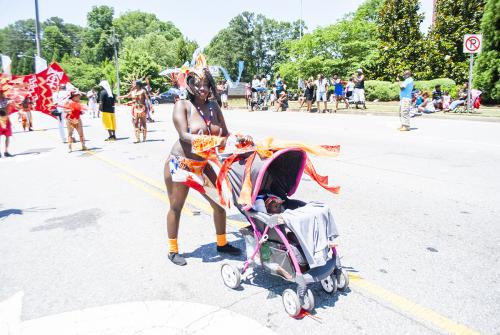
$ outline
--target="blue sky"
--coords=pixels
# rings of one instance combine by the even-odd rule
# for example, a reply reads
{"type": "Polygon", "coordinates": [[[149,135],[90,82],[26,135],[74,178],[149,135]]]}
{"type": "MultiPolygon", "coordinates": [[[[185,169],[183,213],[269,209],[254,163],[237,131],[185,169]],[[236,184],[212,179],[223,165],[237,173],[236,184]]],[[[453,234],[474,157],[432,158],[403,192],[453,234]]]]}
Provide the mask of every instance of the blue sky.
{"type": "MultiPolygon", "coordinates": [[[[129,10],[138,10],[155,13],[161,20],[170,20],[188,37],[195,40],[202,46],[206,46],[217,32],[227,26],[231,18],[244,11],[259,13],[276,20],[289,21],[299,19],[301,14],[300,6],[301,0],[213,0],[209,1],[191,0],[172,1],[168,0],[78,0],[74,1],[64,0],[38,0],[41,22],[52,16],[60,16],[64,21],[81,25],[86,25],[86,14],[94,5],[106,5],[114,7],[116,16],[129,10]]],[[[310,31],[319,26],[325,26],[333,23],[347,13],[355,10],[364,0],[302,0],[302,17],[310,31]]],[[[34,18],[34,0],[0,0],[0,28],[21,19],[34,18]]],[[[424,30],[429,26],[432,13],[432,0],[421,0],[421,10],[426,16],[423,26],[424,30]]]]}

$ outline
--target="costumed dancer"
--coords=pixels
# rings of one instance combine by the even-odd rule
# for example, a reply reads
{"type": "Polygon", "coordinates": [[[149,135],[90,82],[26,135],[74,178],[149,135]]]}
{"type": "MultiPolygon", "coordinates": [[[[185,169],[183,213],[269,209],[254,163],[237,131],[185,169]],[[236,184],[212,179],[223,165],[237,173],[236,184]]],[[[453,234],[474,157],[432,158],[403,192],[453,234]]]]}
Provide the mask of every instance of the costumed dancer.
{"type": "Polygon", "coordinates": [[[147,130],[147,115],[146,104],[148,99],[146,90],[143,88],[143,84],[140,80],[136,80],[131,91],[126,95],[118,97],[119,99],[130,98],[132,99],[132,107],[133,125],[134,125],[136,141],[133,143],[140,143],[140,135],[142,132],[143,138],[143,142],[147,141],[146,140],[147,130]]]}
{"type": "Polygon", "coordinates": [[[99,84],[102,89],[100,92],[98,100],[99,104],[99,110],[102,114],[102,120],[104,127],[108,132],[109,136],[105,141],[116,141],[116,135],[115,133],[116,129],[115,106],[115,99],[114,97],[108,81],[103,79],[99,84]]]}
{"type": "Polygon", "coordinates": [[[32,115],[33,105],[30,97],[28,95],[23,101],[21,104],[21,109],[19,112],[19,120],[21,121],[24,132],[28,129],[29,131],[33,131],[32,126],[33,126],[32,121],[32,115]]]}
{"type": "Polygon", "coordinates": [[[81,116],[84,112],[84,106],[81,105],[80,102],[81,93],[77,91],[72,91],[70,94],[70,99],[64,106],[64,108],[67,112],[66,116],[66,120],[68,132],[68,144],[69,152],[72,152],[72,148],[73,140],[72,135],[74,130],[77,131],[80,139],[82,152],[88,149],[85,145],[85,140],[83,132],[83,128],[81,118],[81,116]]]}
{"type": "MultiPolygon", "coordinates": [[[[14,109],[13,102],[5,96],[6,88],[3,84],[0,87],[0,141],[2,136],[5,136],[5,140],[4,157],[12,157],[8,150],[10,139],[12,135],[12,127],[9,115],[14,109]]],[[[0,157],[2,156],[0,150],[0,157]]]]}
{"type": "Polygon", "coordinates": [[[220,108],[221,103],[213,77],[210,73],[203,55],[198,55],[196,62],[196,66],[181,74],[186,76],[187,100],[180,100],[175,103],[173,114],[173,121],[180,138],[173,146],[164,168],[164,175],[170,206],[167,216],[167,228],[169,243],[169,250],[168,257],[175,265],[186,265],[186,260],[179,253],[177,238],[181,212],[190,188],[199,191],[212,207],[216,236],[217,251],[233,255],[239,255],[241,250],[229,244],[226,238],[226,211],[206,192],[215,185],[217,175],[207,162],[207,153],[214,152],[216,147],[225,145],[229,133],[220,108]]]}

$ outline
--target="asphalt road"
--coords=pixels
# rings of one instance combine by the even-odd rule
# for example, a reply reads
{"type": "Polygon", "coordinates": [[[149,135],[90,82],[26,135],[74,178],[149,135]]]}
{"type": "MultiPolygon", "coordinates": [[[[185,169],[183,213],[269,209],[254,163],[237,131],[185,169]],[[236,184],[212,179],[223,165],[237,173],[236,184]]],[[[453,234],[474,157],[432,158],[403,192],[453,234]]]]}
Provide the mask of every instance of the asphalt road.
{"type": "MultiPolygon", "coordinates": [[[[250,133],[257,141],[267,136],[316,144],[340,144],[342,148],[339,158],[313,158],[317,170],[342,187],[341,195],[331,195],[304,176],[295,197],[304,200],[321,200],[332,208],[340,231],[339,248],[343,256],[342,261],[351,274],[351,290],[329,297],[318,285],[313,287],[317,305],[314,316],[295,320],[286,315],[280,295],[290,284],[259,271],[234,292],[222,284],[219,267],[224,259],[215,252],[215,231],[204,201],[193,190],[182,218],[179,240],[180,250],[187,258],[188,267],[176,267],[167,260],[165,216],[168,207],[162,182],[163,165],[176,135],[171,120],[171,105],[162,105],[154,116],[158,122],[150,124],[149,142],[134,145],[129,109],[120,107],[118,114],[118,141],[111,143],[102,141],[107,136],[98,119],[84,117],[85,131],[91,153],[74,152],[69,154],[59,139],[55,123],[46,116],[35,115],[35,132],[24,133],[16,122],[11,151],[16,157],[0,159],[0,334],[2,329],[2,300],[4,304],[4,328],[19,320],[25,323],[66,312],[149,301],[192,303],[219,307],[243,318],[224,317],[223,332],[240,333],[259,324],[278,334],[447,334],[500,334],[499,308],[500,304],[500,191],[500,123],[412,118],[413,131],[398,133],[398,119],[384,116],[224,111],[229,130],[250,133]],[[19,313],[6,317],[5,310],[12,311],[9,298],[20,292],[19,313]]],[[[230,221],[228,238],[240,247],[245,247],[235,221],[230,221]]],[[[165,309],[164,321],[168,323],[177,315],[165,309]]],[[[106,334],[127,332],[107,328],[106,334]]],[[[235,264],[242,264],[242,258],[229,260],[235,264]]]]}

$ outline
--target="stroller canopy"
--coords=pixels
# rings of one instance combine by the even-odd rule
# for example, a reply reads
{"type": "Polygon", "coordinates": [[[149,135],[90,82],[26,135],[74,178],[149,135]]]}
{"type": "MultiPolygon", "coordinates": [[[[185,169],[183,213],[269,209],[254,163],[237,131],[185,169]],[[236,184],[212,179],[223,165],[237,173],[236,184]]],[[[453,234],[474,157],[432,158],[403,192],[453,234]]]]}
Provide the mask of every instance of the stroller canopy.
{"type": "MultiPolygon", "coordinates": [[[[306,152],[298,148],[287,148],[276,152],[270,157],[263,160],[257,155],[252,163],[251,172],[252,192],[251,199],[251,203],[243,206],[242,210],[249,210],[253,205],[257,196],[261,193],[271,193],[283,198],[293,195],[297,189],[303,173],[307,160],[307,156],[306,152]]],[[[241,192],[243,183],[245,176],[245,169],[246,159],[242,159],[232,164],[229,170],[228,177],[232,187],[232,195],[236,206],[240,207],[237,200],[241,192]]]]}

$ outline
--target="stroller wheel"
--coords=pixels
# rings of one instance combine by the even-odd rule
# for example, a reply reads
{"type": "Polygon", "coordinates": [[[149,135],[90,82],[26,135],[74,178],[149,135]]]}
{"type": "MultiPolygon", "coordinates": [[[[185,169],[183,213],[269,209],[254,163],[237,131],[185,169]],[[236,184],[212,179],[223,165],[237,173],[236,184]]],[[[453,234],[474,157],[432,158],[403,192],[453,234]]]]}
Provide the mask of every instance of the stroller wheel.
{"type": "Polygon", "coordinates": [[[224,263],[221,267],[221,274],[224,284],[228,287],[232,289],[235,289],[239,287],[241,282],[241,275],[239,270],[234,266],[228,263],[224,263]]]}
{"type": "Polygon", "coordinates": [[[282,297],[283,303],[285,310],[291,317],[295,317],[299,314],[301,310],[301,306],[299,298],[296,292],[291,289],[286,289],[283,293],[282,297]]]}
{"type": "Polygon", "coordinates": [[[337,283],[338,290],[343,291],[344,291],[348,288],[349,284],[349,277],[347,272],[345,269],[341,268],[340,271],[337,271],[336,275],[335,275],[337,283]]]}
{"type": "Polygon", "coordinates": [[[326,278],[322,280],[321,281],[321,285],[323,289],[326,293],[332,294],[336,292],[337,290],[337,280],[333,273],[326,278]]]}
{"type": "Polygon", "coordinates": [[[305,310],[307,311],[311,311],[313,310],[315,306],[315,302],[313,292],[309,289],[308,288],[305,295],[303,298],[303,303],[301,307],[305,310]]]}

